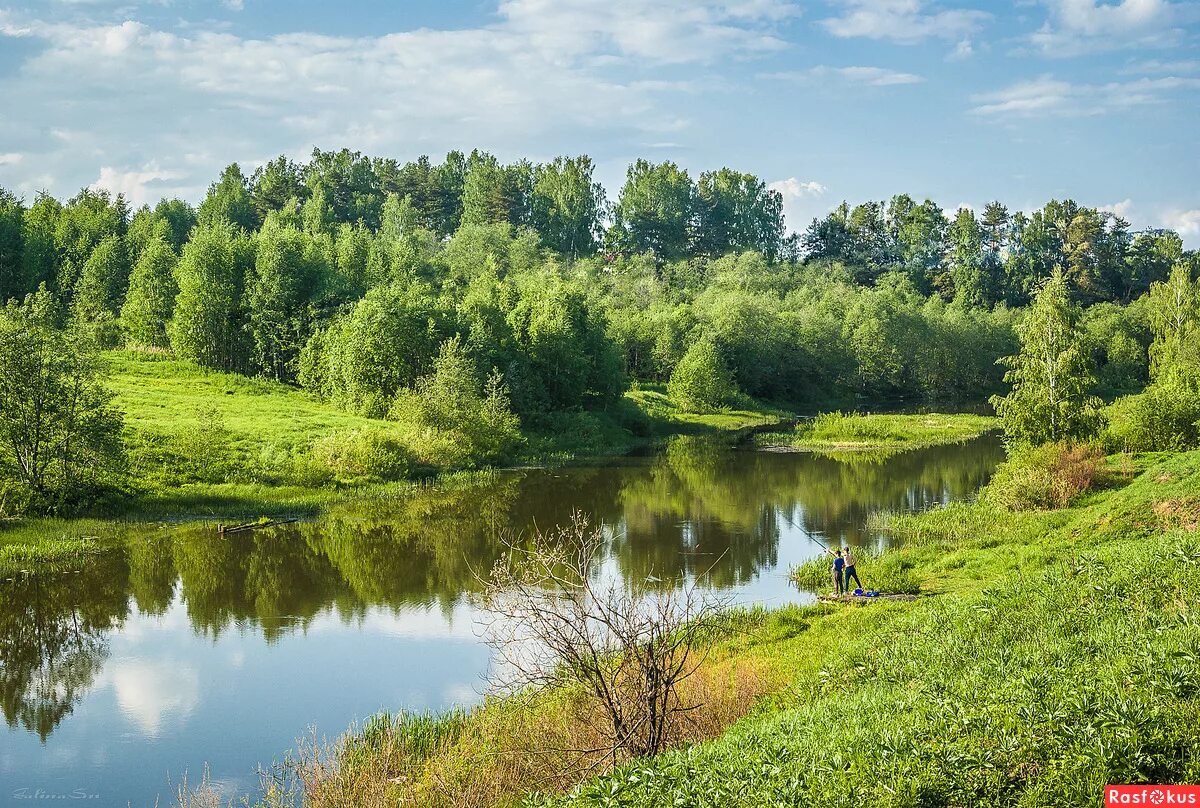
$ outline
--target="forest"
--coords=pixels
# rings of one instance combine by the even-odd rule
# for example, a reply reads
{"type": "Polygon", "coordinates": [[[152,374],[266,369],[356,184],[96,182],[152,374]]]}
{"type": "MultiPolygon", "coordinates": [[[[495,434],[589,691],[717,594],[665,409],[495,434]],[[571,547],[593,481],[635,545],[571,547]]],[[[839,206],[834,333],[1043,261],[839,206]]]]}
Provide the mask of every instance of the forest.
{"type": "Polygon", "coordinates": [[[1150,346],[1194,340],[1197,258],[1171,230],[1134,231],[1115,214],[1058,199],[1029,214],[992,202],[980,213],[901,196],[840,207],[786,236],[781,196],[758,177],[726,168],[692,176],[673,163],[634,162],[614,202],[608,199],[587,156],[505,164],[482,151],[403,163],[344,151],[314,151],[306,164],[279,157],[247,175],[235,164],[226,168],[197,207],[177,198],[132,210],[124,197],[86,188],[65,202],[44,194],[27,201],[0,189],[0,343],[3,501],[9,510],[59,512],[82,506],[122,473],[121,418],[105,386],[105,350],[169,355],[205,368],[296,385],[344,411],[401,424],[405,439],[369,447],[372,454],[412,457],[433,468],[467,468],[511,459],[530,434],[574,431],[582,420],[609,418],[636,429],[621,396],[632,387],[660,385],[681,406],[700,413],[760,400],[803,411],[980,402],[1006,388],[1002,358],[1014,355],[1029,305],[1054,277],[1086,394],[1112,400],[1152,388],[1115,405],[1145,416],[1121,438],[1147,447],[1190,441],[1196,422],[1176,392],[1193,388],[1200,374],[1154,354],[1150,346]]]}

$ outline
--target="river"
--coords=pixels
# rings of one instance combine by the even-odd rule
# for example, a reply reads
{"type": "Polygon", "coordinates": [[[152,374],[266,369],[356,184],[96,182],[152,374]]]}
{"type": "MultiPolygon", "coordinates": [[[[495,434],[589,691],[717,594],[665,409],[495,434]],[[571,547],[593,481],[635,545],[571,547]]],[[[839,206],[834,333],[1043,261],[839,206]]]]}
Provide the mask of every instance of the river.
{"type": "Polygon", "coordinates": [[[783,604],[812,598],[788,583],[787,570],[822,551],[812,539],[879,548],[887,541],[864,527],[868,514],[881,510],[917,510],[975,495],[1003,454],[998,439],[986,437],[964,444],[909,452],[884,460],[857,455],[848,463],[811,454],[732,450],[708,439],[679,438],[657,453],[565,468],[505,471],[488,481],[417,489],[388,501],[337,505],[320,519],[224,537],[211,524],[131,526],[125,550],[72,575],[0,584],[0,703],[8,726],[0,740],[0,805],[24,806],[59,799],[91,806],[168,806],[184,772],[194,784],[207,766],[215,783],[229,796],[256,788],[258,765],[269,766],[305,735],[333,738],[378,710],[439,709],[481,700],[489,662],[470,595],[508,536],[560,524],[578,510],[611,533],[605,566],[627,580],[695,578],[739,603],[783,604]]]}

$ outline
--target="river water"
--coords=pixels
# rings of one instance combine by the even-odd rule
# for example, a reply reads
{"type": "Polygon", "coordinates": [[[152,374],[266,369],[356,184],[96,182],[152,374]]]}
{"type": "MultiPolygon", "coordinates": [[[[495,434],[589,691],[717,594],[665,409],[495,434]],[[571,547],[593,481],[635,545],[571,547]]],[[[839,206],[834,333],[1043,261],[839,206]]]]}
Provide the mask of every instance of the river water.
{"type": "Polygon", "coordinates": [[[986,437],[965,444],[910,452],[882,461],[859,455],[850,463],[808,454],[732,450],[709,440],[682,437],[655,454],[574,467],[501,472],[493,481],[410,491],[392,501],[340,505],[316,521],[221,537],[212,525],[131,526],[125,551],[66,577],[0,583],[0,703],[8,726],[0,737],[0,807],[66,802],[95,806],[169,806],[182,775],[195,783],[207,766],[215,783],[230,795],[255,789],[257,766],[268,766],[303,736],[336,737],[349,725],[382,710],[447,708],[480,700],[489,663],[470,596],[479,572],[489,570],[506,537],[566,522],[576,510],[612,533],[604,566],[627,580],[696,578],[739,603],[783,604],[811,598],[788,583],[788,569],[822,552],[809,537],[861,547],[881,547],[887,540],[866,530],[866,516],[878,510],[916,510],[974,495],[1003,455],[998,440],[986,437]]]}

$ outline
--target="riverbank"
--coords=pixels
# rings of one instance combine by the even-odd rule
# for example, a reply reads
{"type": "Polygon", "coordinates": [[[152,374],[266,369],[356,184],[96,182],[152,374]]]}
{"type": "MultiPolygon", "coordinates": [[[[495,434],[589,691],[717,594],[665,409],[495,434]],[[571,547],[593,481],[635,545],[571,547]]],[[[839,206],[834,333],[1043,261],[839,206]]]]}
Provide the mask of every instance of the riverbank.
{"type": "MultiPolygon", "coordinates": [[[[114,404],[124,413],[129,464],[126,487],[90,513],[71,519],[0,518],[0,579],[34,570],[53,572],[72,569],[114,544],[131,526],[151,523],[193,521],[248,522],[265,517],[314,517],[336,502],[394,498],[417,486],[491,473],[487,467],[480,469],[425,464],[409,459],[391,463],[393,447],[404,446],[409,437],[397,423],[344,412],[298,389],[270,381],[208,370],[158,353],[116,351],[105,353],[106,383],[115,394],[114,404]]],[[[607,411],[580,411],[547,416],[523,431],[524,442],[506,465],[522,466],[572,463],[589,458],[622,455],[657,444],[676,434],[733,434],[786,419],[788,412],[771,406],[697,414],[679,408],[657,386],[635,389],[607,411]]]]}
{"type": "Polygon", "coordinates": [[[812,451],[832,455],[852,453],[866,453],[886,455],[933,446],[965,442],[999,428],[999,421],[994,417],[970,414],[850,414],[835,412],[800,421],[792,432],[768,432],[757,436],[757,446],[770,450],[812,451]]]}
{"type": "Polygon", "coordinates": [[[588,773],[512,763],[530,758],[550,716],[561,723],[561,704],[515,717],[499,702],[455,719],[453,731],[425,734],[419,747],[404,720],[376,723],[334,752],[338,770],[309,793],[309,805],[384,805],[403,797],[425,805],[508,805],[528,791],[547,791],[526,804],[549,806],[791,804],[834,806],[853,801],[885,805],[1094,805],[1105,782],[1195,782],[1200,773],[1193,726],[1200,717],[1200,628],[1192,614],[1200,592],[1200,499],[1200,451],[1170,456],[1110,458],[1093,489],[1062,510],[1011,512],[980,501],[891,519],[885,525],[902,544],[896,551],[861,561],[860,573],[870,587],[886,577],[885,565],[912,581],[922,598],[861,608],[829,603],[739,615],[740,633],[713,652],[700,683],[713,693],[713,719],[690,745],[651,760],[628,763],[559,797],[588,773]],[[1154,576],[1145,574],[1149,558],[1156,559],[1154,576]]]}

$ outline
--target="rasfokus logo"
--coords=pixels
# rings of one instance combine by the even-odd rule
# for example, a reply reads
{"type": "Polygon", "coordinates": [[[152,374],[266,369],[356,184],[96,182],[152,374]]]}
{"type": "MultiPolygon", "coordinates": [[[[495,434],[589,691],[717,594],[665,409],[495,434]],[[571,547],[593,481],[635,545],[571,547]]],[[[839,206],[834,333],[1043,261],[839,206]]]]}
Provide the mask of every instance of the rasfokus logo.
{"type": "Polygon", "coordinates": [[[1200,785],[1109,785],[1105,787],[1106,806],[1200,806],[1200,785]]]}

